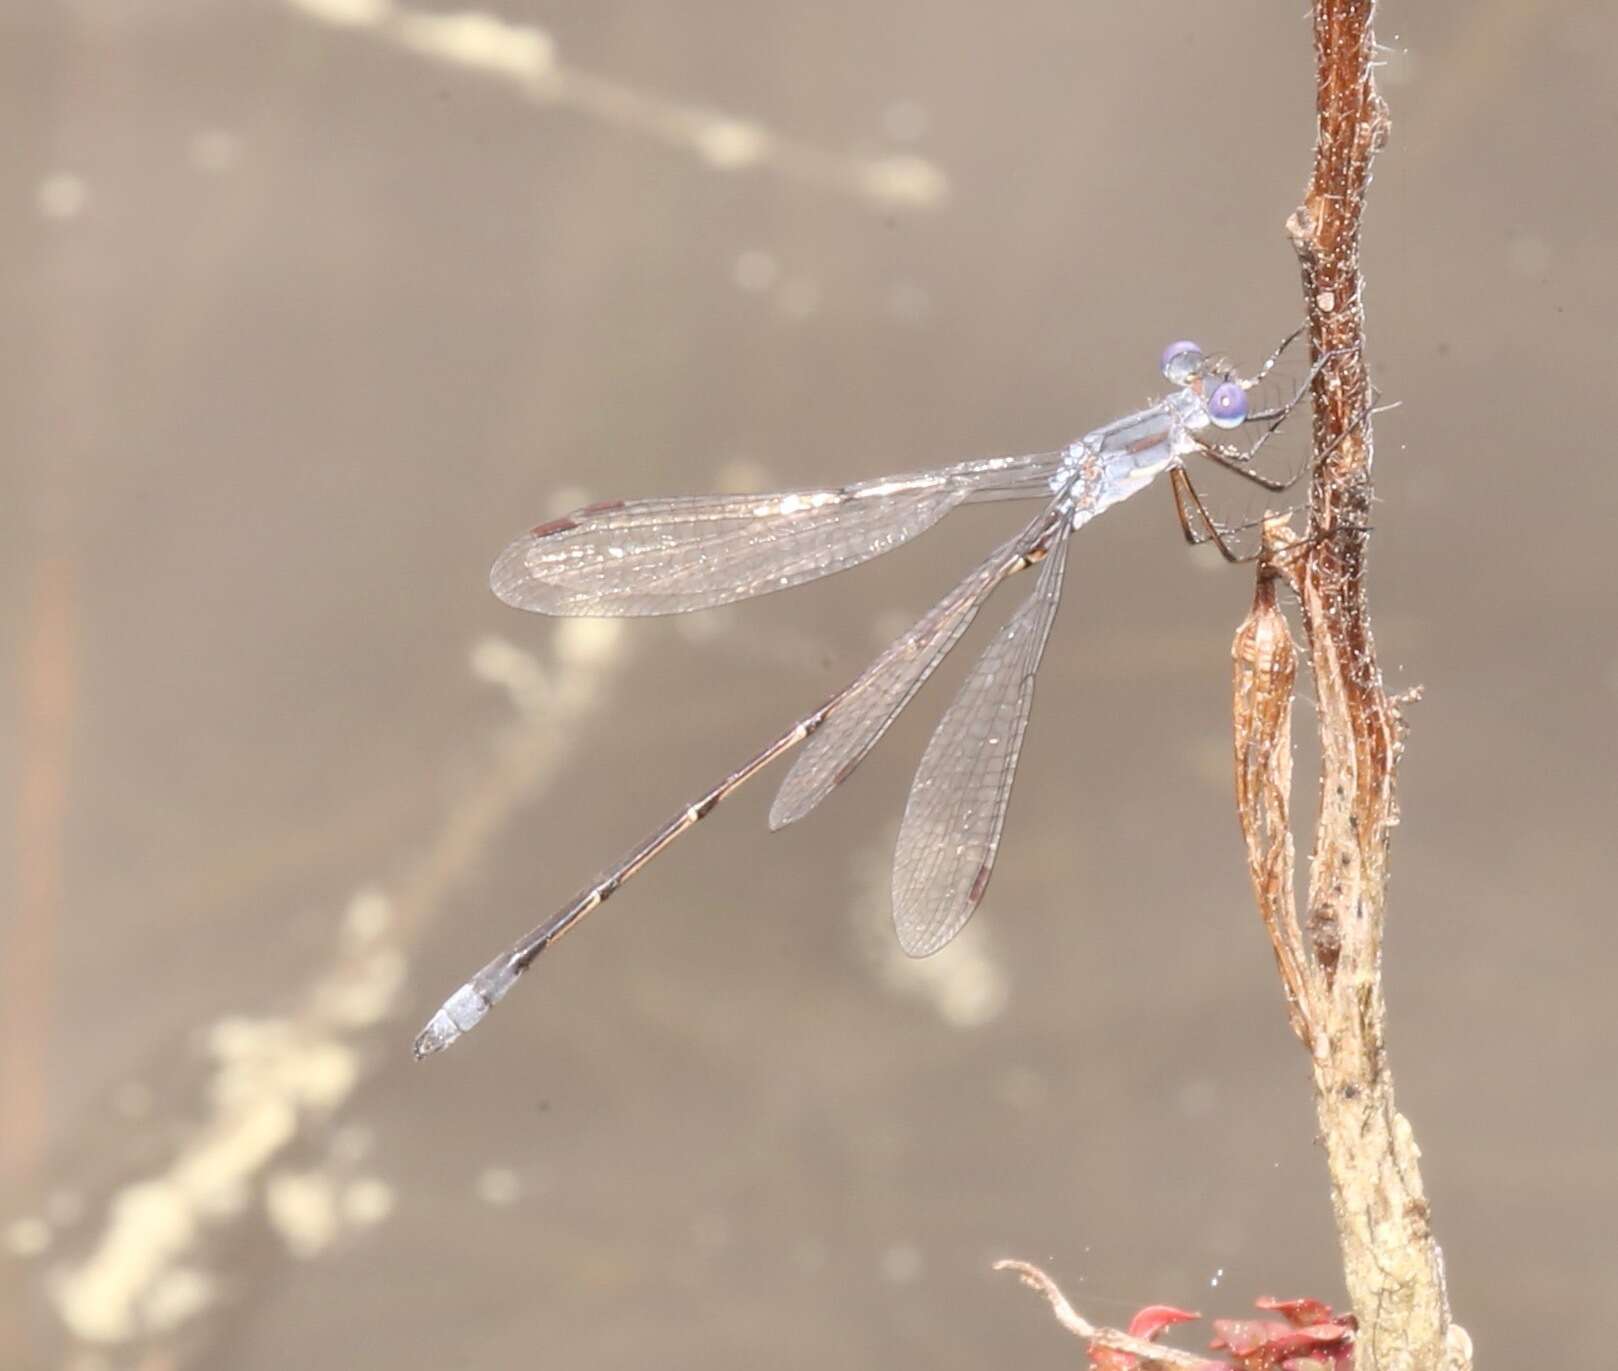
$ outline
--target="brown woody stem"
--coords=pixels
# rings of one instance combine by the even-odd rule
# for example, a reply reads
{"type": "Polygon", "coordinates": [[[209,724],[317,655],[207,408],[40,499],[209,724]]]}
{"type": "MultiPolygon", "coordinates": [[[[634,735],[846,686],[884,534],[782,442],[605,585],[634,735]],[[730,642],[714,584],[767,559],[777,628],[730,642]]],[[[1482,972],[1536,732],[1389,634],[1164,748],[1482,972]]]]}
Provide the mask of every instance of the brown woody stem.
{"type": "Polygon", "coordinates": [[[1314,382],[1314,450],[1307,538],[1291,547],[1270,529],[1253,611],[1237,635],[1235,709],[1238,801],[1259,908],[1274,945],[1294,1029],[1309,1051],[1349,1295],[1360,1324],[1357,1371],[1464,1371],[1472,1365],[1470,1339],[1450,1318],[1440,1251],[1432,1233],[1411,1126],[1397,1111],[1385,1043],[1381,963],[1389,839],[1398,818],[1394,784],[1404,725],[1383,687],[1367,607],[1365,572],[1372,493],[1371,397],[1364,357],[1360,224],[1373,156],[1387,137],[1387,114],[1373,81],[1372,0],[1315,0],[1318,129],[1314,170],[1303,202],[1286,225],[1300,261],[1313,356],[1326,359],[1314,382]],[[1322,759],[1321,796],[1303,928],[1296,914],[1289,810],[1293,651],[1274,592],[1280,576],[1296,591],[1315,687],[1322,759]]]}

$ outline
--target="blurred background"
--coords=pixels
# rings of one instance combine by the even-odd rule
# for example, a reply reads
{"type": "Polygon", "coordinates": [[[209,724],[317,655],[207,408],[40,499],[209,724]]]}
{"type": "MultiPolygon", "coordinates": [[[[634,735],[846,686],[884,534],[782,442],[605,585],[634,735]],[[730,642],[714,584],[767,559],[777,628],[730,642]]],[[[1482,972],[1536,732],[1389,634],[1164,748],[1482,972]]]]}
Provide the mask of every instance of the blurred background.
{"type": "MultiPolygon", "coordinates": [[[[993,1259],[1043,1262],[1088,1317],[1116,1323],[1149,1301],[1236,1317],[1260,1294],[1342,1297],[1307,1076],[1251,899],[1231,801],[1228,650],[1252,577],[1182,545],[1166,490],[1130,502],[1077,539],[992,891],[968,934],[936,960],[907,963],[888,928],[887,870],[908,780],[964,651],[831,804],[789,832],[767,833],[768,782],[716,814],[551,958],[468,1043],[417,1067],[409,1040],[447,991],[654,825],[851,675],[1022,517],[1005,505],[969,510],[890,558],[799,591],[680,620],[565,624],[508,611],[487,592],[486,568],[509,537],[588,499],[835,482],[1062,443],[1155,393],[1161,345],[1190,335],[1253,365],[1299,318],[1297,271],[1281,227],[1305,183],[1314,125],[1306,6],[1033,0],[1012,4],[495,1],[478,13],[433,0],[61,0],[0,15],[5,211],[0,217],[4,766],[13,806],[0,835],[0,1363],[7,1367],[1071,1367],[1082,1352],[993,1259]]],[[[1618,485],[1602,426],[1618,279],[1611,257],[1618,14],[1600,3],[1389,4],[1380,27],[1393,126],[1365,223],[1372,368],[1393,411],[1379,420],[1372,604],[1389,687],[1425,686],[1404,768],[1386,971],[1399,1102],[1417,1131],[1457,1314],[1494,1365],[1600,1363],[1617,1294],[1612,898],[1618,607],[1608,553],[1618,485]]],[[[1247,492],[1208,485],[1228,518],[1255,512],[1247,492]]],[[[1305,851],[1313,762],[1299,757],[1305,851]]]]}

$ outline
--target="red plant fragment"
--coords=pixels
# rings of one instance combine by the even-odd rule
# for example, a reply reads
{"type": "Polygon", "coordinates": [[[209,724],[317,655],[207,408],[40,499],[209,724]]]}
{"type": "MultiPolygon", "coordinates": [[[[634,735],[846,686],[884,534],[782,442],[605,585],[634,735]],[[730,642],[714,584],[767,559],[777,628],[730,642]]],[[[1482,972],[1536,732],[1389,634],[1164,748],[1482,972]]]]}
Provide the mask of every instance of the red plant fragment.
{"type": "Polygon", "coordinates": [[[1335,1316],[1330,1305],[1308,1297],[1291,1300],[1280,1300],[1269,1297],[1262,1297],[1255,1301],[1255,1306],[1260,1310],[1279,1313],[1293,1327],[1305,1327],[1337,1321],[1346,1323],[1350,1330],[1357,1326],[1352,1315],[1335,1316]]]}
{"type": "Polygon", "coordinates": [[[1352,1314],[1336,1315],[1325,1303],[1308,1298],[1286,1301],[1264,1298],[1255,1302],[1259,1310],[1281,1313],[1286,1323],[1269,1320],[1215,1320],[1212,1348],[1230,1351],[1242,1371],[1352,1371],[1354,1336],[1357,1325],[1352,1314]]]}
{"type": "Polygon", "coordinates": [[[1183,1310],[1172,1306],[1155,1305],[1142,1308],[1130,1320],[1126,1331],[1132,1336],[1153,1341],[1167,1328],[1177,1324],[1195,1321],[1201,1317],[1199,1313],[1183,1310]]]}
{"type": "MultiPolygon", "coordinates": [[[[1214,1320],[1211,1349],[1227,1351],[1234,1360],[1210,1360],[1199,1363],[1199,1371],[1353,1371],[1356,1321],[1352,1314],[1336,1314],[1327,1303],[1309,1298],[1282,1300],[1265,1297],[1254,1302],[1261,1312],[1280,1314],[1285,1322],[1268,1319],[1214,1320]]],[[[1154,1343],[1167,1328],[1198,1319],[1200,1315],[1171,1306],[1155,1305],[1140,1309],[1129,1322],[1126,1332],[1136,1338],[1154,1343]]],[[[1144,1356],[1092,1342],[1088,1353],[1092,1371],[1140,1371],[1144,1356]]]]}
{"type": "MultiPolygon", "coordinates": [[[[1169,1327],[1198,1319],[1200,1314],[1165,1305],[1154,1305],[1141,1308],[1131,1319],[1126,1330],[1131,1336],[1153,1342],[1169,1327]]],[[[1092,1371],[1132,1371],[1140,1365],[1140,1358],[1133,1353],[1092,1343],[1089,1354],[1092,1371]]]]}

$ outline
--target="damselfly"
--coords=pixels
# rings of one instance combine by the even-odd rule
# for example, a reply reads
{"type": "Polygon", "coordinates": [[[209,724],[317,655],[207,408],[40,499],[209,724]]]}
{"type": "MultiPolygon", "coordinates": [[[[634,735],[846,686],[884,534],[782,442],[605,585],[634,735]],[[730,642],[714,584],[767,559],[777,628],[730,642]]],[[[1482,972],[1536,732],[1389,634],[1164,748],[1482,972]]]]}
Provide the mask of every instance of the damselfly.
{"type": "Polygon", "coordinates": [[[955,937],[983,898],[993,866],[1033,692],[1034,676],[1057,609],[1068,539],[1075,529],[1168,473],[1182,530],[1191,543],[1212,540],[1229,560],[1239,560],[1187,476],[1185,459],[1202,456],[1272,491],[1292,484],[1263,477],[1248,464],[1305,392],[1308,381],[1279,408],[1252,411],[1247,393],[1271,370],[1296,333],[1283,342],[1255,376],[1244,379],[1187,340],[1164,349],[1162,373],[1175,388],[1156,403],[1094,430],[1057,452],[982,460],[838,487],[769,494],[600,502],[534,528],[507,548],[491,570],[491,588],[509,605],[551,615],[635,616],[689,612],[779,590],[856,565],[916,537],[962,503],[1041,498],[1041,512],[991,554],[853,681],[664,823],[603,875],[472,977],[444,1003],[414,1042],[418,1058],[441,1050],[476,1025],[543,951],[769,763],[804,743],[770,810],[772,829],[802,818],[850,775],[972,622],[994,589],[1020,570],[1040,568],[1032,593],[984,650],[934,732],[917,771],[901,823],[893,871],[893,914],[900,943],[911,956],[929,956],[955,937]],[[1263,429],[1249,448],[1208,441],[1208,430],[1263,429]]]}

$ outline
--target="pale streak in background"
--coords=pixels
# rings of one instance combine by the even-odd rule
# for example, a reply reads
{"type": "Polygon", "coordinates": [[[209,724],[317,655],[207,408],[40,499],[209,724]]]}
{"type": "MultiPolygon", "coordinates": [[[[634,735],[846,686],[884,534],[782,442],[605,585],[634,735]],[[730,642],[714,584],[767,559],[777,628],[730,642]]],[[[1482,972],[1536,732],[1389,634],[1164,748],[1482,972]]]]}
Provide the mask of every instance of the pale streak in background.
{"type": "MultiPolygon", "coordinates": [[[[370,1069],[405,1058],[404,1051],[365,1054],[365,1036],[391,1023],[405,984],[408,952],[458,882],[518,807],[555,775],[589,716],[604,706],[611,678],[626,661],[617,622],[572,619],[556,626],[550,664],[498,638],[484,639],[471,653],[473,675],[507,690],[518,717],[488,745],[488,770],[446,817],[420,861],[382,887],[363,887],[349,902],[334,958],[313,974],[295,1009],[281,1017],[226,1017],[205,1030],[211,1065],[201,1106],[176,1103],[169,1117],[203,1120],[176,1144],[162,1168],[126,1182],[111,1195],[83,1256],[54,1265],[47,1281],[53,1307],[68,1333],[83,1344],[114,1346],[175,1332],[207,1311],[229,1287],[228,1273],[210,1268],[207,1242],[264,1208],[265,1218],[294,1256],[310,1259],[346,1233],[384,1221],[394,1206],[393,1189],[375,1175],[350,1176],[353,1147],[333,1149],[333,1171],[279,1170],[276,1162],[299,1137],[328,1129],[370,1069]]],[[[59,1234],[46,1219],[28,1215],[7,1226],[8,1245],[17,1257],[43,1256],[54,1246],[79,1245],[76,1224],[64,1223],[59,1234]]]]}
{"type": "Polygon", "coordinates": [[[949,182],[941,170],[924,158],[908,155],[873,158],[842,156],[777,133],[761,123],[640,91],[612,79],[568,66],[560,59],[555,41],[545,30],[474,10],[436,14],[396,4],[391,0],[284,0],[296,12],[329,25],[367,33],[428,59],[509,83],[522,96],[536,103],[561,105],[691,153],[718,170],[770,169],[793,179],[864,198],[886,207],[935,208],[947,199],[949,182]]]}

